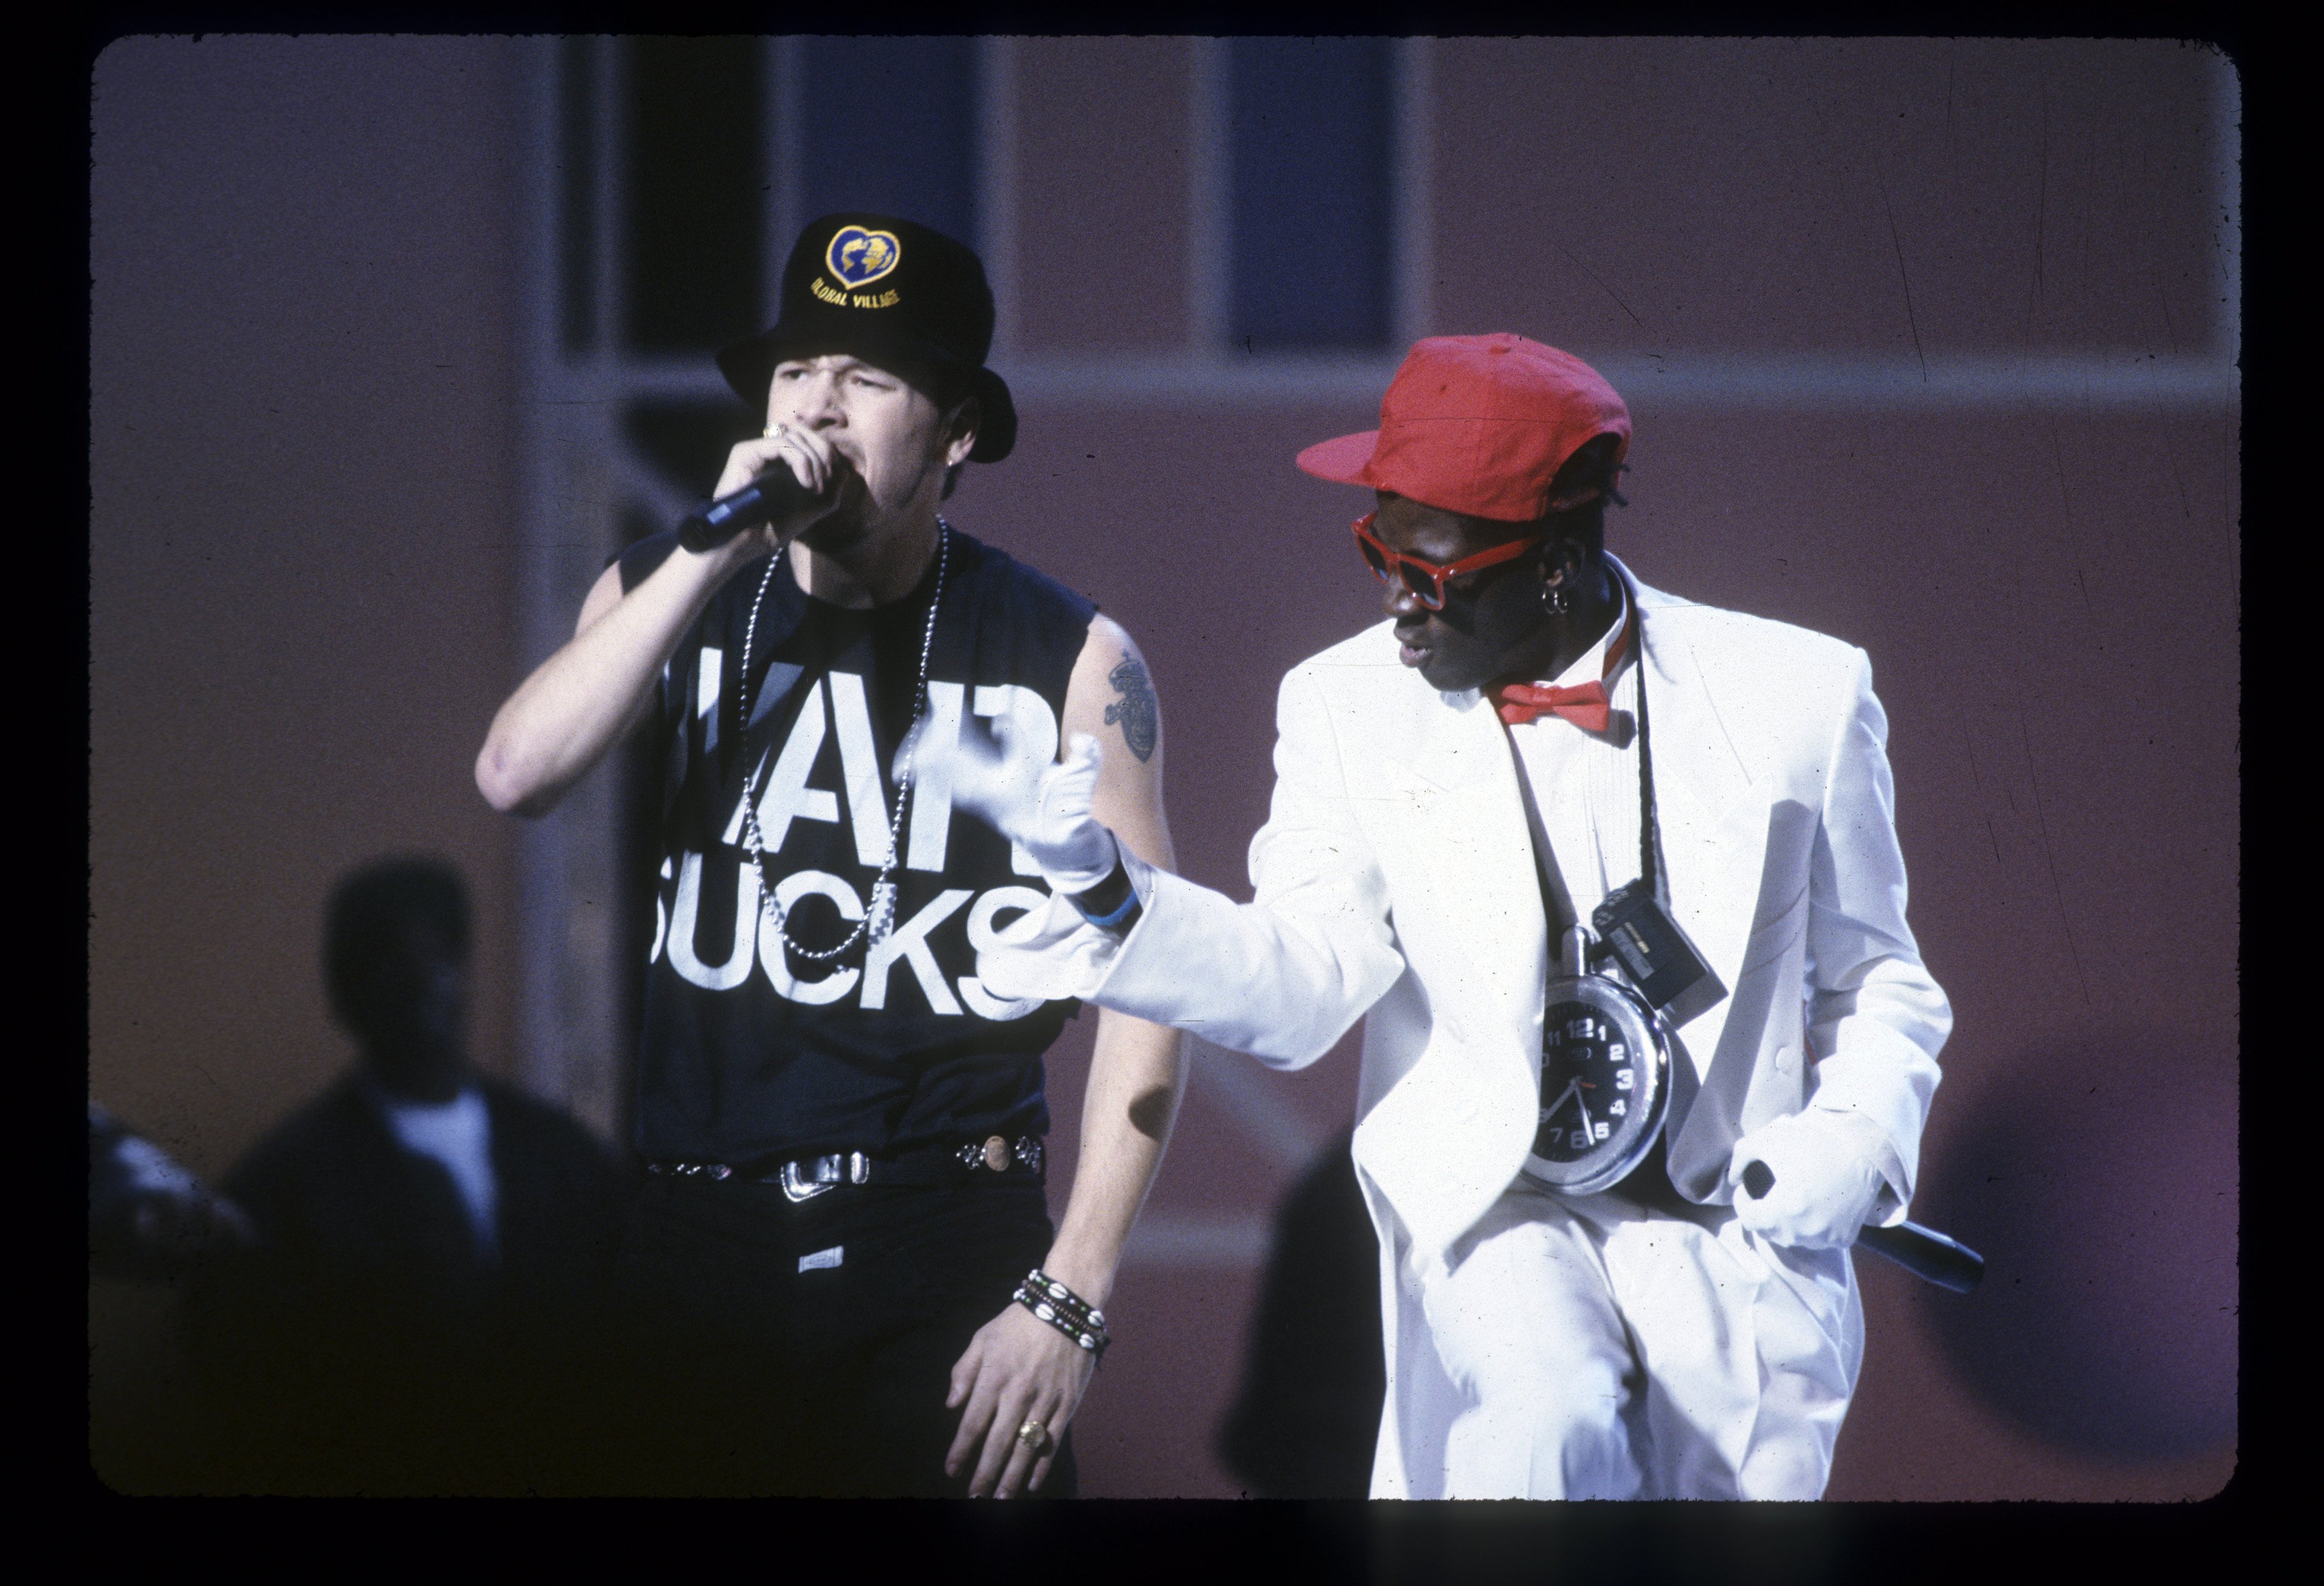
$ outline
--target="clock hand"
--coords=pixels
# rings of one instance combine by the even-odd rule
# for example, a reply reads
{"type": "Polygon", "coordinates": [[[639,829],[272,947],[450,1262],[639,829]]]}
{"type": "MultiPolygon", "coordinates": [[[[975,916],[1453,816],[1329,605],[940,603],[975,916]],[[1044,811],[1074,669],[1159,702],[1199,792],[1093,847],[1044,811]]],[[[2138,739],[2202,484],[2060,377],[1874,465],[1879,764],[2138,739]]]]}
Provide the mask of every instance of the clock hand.
{"type": "Polygon", "coordinates": [[[1562,1108],[1568,1097],[1575,1097],[1578,1104],[1577,1081],[1570,1081],[1565,1089],[1545,1112],[1544,1120],[1554,1116],[1562,1108]]]}

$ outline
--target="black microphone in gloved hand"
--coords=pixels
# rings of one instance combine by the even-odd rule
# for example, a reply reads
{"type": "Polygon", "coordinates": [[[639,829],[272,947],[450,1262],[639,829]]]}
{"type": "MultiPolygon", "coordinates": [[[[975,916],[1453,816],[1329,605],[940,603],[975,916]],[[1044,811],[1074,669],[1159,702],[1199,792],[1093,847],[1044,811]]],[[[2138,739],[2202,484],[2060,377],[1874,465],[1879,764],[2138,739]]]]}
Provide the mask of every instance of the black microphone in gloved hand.
{"type": "MultiPolygon", "coordinates": [[[[1902,1266],[1918,1277],[1958,1293],[1967,1293],[1977,1287],[1984,1273],[1985,1259],[1977,1252],[1945,1235],[1908,1221],[1894,1226],[1866,1226],[1855,1243],[1902,1266]]],[[[1741,1176],[1742,1189],[1755,1198],[1764,1197],[1775,1183],[1773,1172],[1764,1162],[1756,1160],[1746,1164],[1741,1176]]]]}
{"type": "MultiPolygon", "coordinates": [[[[799,482],[787,466],[778,461],[765,473],[732,493],[698,504],[680,522],[678,543],[686,549],[698,554],[719,548],[738,534],[822,499],[799,482]]],[[[843,490],[852,475],[843,471],[834,484],[843,490]]]]}

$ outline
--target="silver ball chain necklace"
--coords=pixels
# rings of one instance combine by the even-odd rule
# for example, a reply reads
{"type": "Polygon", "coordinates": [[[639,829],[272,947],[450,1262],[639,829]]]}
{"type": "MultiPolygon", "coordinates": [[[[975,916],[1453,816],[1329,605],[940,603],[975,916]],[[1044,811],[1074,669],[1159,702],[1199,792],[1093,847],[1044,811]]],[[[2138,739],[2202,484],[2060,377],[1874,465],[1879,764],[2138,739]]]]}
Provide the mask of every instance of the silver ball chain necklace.
{"type": "MultiPolygon", "coordinates": [[[[933,635],[948,572],[949,524],[939,515],[939,541],[936,582],[923,634],[911,723],[905,741],[886,860],[873,886],[872,904],[846,938],[827,951],[805,948],[788,936],[786,915],[765,872],[763,843],[756,812],[758,791],[746,777],[743,791],[746,848],[760,878],[761,916],[771,913],[779,940],[786,949],[817,963],[835,959],[850,949],[868,930],[874,944],[885,938],[892,930],[895,892],[890,881],[898,862],[901,827],[917,767],[917,745],[924,727],[933,635]]],[[[756,625],[765,595],[786,549],[772,553],[750,611],[742,663],[742,686],[747,688],[756,625]]],[[[763,761],[770,768],[774,757],[769,753],[763,761]]],[[[746,707],[742,720],[749,722],[752,715],[746,707]]]]}

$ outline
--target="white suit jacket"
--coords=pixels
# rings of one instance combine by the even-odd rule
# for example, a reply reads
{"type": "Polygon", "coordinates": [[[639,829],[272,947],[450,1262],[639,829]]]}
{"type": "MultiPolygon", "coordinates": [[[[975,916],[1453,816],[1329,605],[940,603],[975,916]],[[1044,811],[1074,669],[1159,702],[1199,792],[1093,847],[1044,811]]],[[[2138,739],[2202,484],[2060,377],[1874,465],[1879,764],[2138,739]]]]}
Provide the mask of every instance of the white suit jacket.
{"type": "MultiPolygon", "coordinates": [[[[1441,694],[1399,661],[1391,623],[1384,622],[1299,664],[1281,684],[1272,813],[1249,851],[1254,900],[1243,905],[1176,876],[1135,867],[1145,909],[1124,939],[1087,926],[1062,898],[1011,925],[979,962],[979,977],[997,996],[1068,995],[1185,1030],[1285,1069],[1313,1063],[1360,1017],[1366,1020],[1354,1154],[1384,1248],[1437,1261],[1517,1178],[1536,1130],[1542,1018],[1551,951],[1511,748],[1490,702],[1476,692],[1441,694]]],[[[1883,714],[1861,650],[1795,626],[1700,605],[1641,586],[1617,562],[1639,609],[1656,803],[1671,908],[1731,994],[1680,1028],[1665,1139],[1674,1185],[1695,1203],[1726,1203],[1729,1148],[1757,1125],[1807,1106],[1859,1114],[1877,1127],[1885,1221],[1902,1220],[1951,1011],[1909,932],[1883,714]]],[[[1384,1290],[1391,1360],[1396,1306],[1384,1290]]]]}

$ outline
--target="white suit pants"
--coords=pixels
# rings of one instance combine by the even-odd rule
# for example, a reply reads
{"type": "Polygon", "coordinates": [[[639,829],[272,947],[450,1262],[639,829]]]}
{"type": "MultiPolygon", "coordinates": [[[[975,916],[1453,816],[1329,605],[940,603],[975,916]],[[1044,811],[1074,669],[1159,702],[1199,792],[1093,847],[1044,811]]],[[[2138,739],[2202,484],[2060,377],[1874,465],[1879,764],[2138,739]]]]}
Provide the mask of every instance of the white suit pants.
{"type": "Polygon", "coordinates": [[[1725,1207],[1702,1207],[1692,1220],[1648,1211],[1607,1194],[1569,1200],[1523,1184],[1505,1195],[1436,1267],[1423,1273],[1399,1250],[1398,1342],[1390,1374],[1397,1450],[1382,1449],[1374,1497],[1598,1498],[1817,1498],[1825,1489],[1836,1436],[1862,1360],[1862,1310],[1846,1251],[1774,1248],[1742,1228],[1725,1207]]]}

